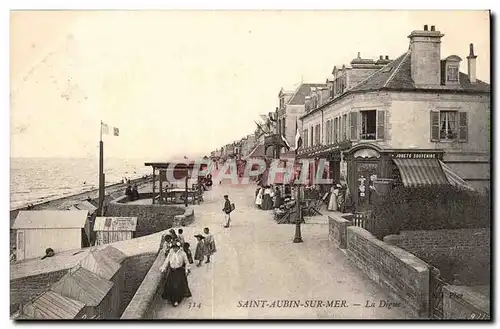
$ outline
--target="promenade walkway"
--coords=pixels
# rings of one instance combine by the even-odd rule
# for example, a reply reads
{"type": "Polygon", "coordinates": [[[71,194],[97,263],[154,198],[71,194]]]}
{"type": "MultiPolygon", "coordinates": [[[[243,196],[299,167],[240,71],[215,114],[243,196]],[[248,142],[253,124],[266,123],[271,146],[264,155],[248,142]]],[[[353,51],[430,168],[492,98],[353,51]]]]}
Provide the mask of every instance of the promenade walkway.
{"type": "Polygon", "coordinates": [[[407,313],[403,307],[388,308],[379,306],[381,301],[394,301],[355,267],[340,250],[333,247],[328,240],[328,225],[319,223],[302,225],[303,244],[292,244],[295,227],[291,225],[277,225],[272,218],[272,213],[256,209],[253,204],[255,185],[233,186],[224,183],[205,193],[205,203],[195,207],[196,221],[192,226],[184,228],[186,240],[191,243],[193,250],[196,244],[193,235],[201,232],[206,225],[214,234],[218,250],[212,262],[199,268],[194,266],[188,278],[193,297],[185,300],[176,308],[159,298],[150,310],[154,318],[203,319],[235,319],[296,318],[304,319],[319,318],[342,319],[407,319],[407,313]],[[222,211],[224,194],[228,194],[236,206],[231,227],[227,229],[223,228],[223,216],[222,211]],[[318,307],[317,301],[332,301],[330,307],[318,307]],[[378,307],[364,307],[368,303],[373,303],[378,307]],[[300,307],[286,307],[286,300],[291,305],[300,307]]]}

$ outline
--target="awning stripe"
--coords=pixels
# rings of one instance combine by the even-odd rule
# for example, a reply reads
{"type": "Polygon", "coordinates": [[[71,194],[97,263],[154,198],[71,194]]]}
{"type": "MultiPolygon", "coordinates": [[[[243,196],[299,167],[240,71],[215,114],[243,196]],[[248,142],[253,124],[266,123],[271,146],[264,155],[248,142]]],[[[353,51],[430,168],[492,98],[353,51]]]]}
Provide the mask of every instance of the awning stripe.
{"type": "Polygon", "coordinates": [[[409,187],[417,187],[431,185],[447,185],[448,181],[442,168],[438,160],[436,159],[392,159],[397,166],[400,172],[404,186],[409,187]]]}
{"type": "Polygon", "coordinates": [[[451,168],[441,161],[440,162],[441,166],[450,184],[458,187],[473,191],[475,191],[475,189],[473,188],[464,180],[457,174],[453,172],[451,168]]]}

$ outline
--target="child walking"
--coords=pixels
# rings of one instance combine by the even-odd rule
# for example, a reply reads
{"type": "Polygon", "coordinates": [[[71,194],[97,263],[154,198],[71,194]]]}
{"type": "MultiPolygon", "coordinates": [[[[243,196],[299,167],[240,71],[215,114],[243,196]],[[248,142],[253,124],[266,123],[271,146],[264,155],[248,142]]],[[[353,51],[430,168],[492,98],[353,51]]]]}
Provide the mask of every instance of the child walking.
{"type": "Polygon", "coordinates": [[[200,234],[198,234],[194,237],[198,240],[195,252],[194,260],[198,261],[197,265],[195,266],[200,267],[202,264],[203,259],[204,261],[205,251],[205,246],[204,237],[200,234]]]}

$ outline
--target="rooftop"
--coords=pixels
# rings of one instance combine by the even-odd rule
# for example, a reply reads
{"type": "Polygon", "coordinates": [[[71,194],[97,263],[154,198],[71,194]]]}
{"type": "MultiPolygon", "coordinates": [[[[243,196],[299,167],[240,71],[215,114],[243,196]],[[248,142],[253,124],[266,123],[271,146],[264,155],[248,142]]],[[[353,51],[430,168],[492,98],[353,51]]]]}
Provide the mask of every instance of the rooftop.
{"type": "Polygon", "coordinates": [[[323,83],[302,83],[297,89],[287,104],[290,105],[301,105],[305,104],[305,97],[309,95],[312,87],[326,87],[327,85],[323,83]]]}
{"type": "Polygon", "coordinates": [[[33,210],[29,211],[20,211],[11,229],[43,229],[48,228],[52,229],[57,228],[84,228],[87,222],[88,210],[76,210],[72,211],[62,210],[33,210]]]}
{"type": "Polygon", "coordinates": [[[25,306],[23,310],[26,316],[35,319],[71,319],[76,317],[85,306],[82,302],[65,297],[58,293],[50,290],[48,290],[35,299],[34,301],[25,306]]]}
{"type": "Polygon", "coordinates": [[[107,295],[113,286],[113,283],[79,266],[75,267],[77,268],[72,269],[56,283],[52,285],[51,290],[64,296],[84,303],[85,305],[93,307],[98,306],[107,295]]]}

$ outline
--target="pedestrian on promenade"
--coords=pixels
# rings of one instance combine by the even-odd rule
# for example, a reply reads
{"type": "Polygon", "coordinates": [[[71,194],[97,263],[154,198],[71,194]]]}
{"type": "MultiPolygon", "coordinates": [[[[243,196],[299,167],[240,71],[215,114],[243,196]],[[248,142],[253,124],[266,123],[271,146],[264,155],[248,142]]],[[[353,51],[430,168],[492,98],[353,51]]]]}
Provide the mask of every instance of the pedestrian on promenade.
{"type": "Polygon", "coordinates": [[[260,210],[262,207],[263,200],[263,196],[264,188],[262,187],[261,186],[258,190],[255,203],[260,210]]]}
{"type": "Polygon", "coordinates": [[[272,195],[271,197],[272,190],[270,186],[268,185],[264,187],[264,189],[262,198],[262,202],[261,209],[266,210],[270,210],[273,208],[272,195]]]}
{"type": "Polygon", "coordinates": [[[200,267],[202,264],[202,260],[203,262],[206,253],[205,250],[206,246],[205,244],[204,237],[200,234],[198,234],[194,237],[198,240],[195,252],[194,259],[198,261],[198,264],[195,266],[200,267]]]}
{"type": "Polygon", "coordinates": [[[169,232],[169,233],[172,237],[173,240],[178,240],[178,238],[177,234],[176,234],[174,229],[170,229],[169,232]]]}
{"type": "Polygon", "coordinates": [[[185,298],[188,298],[192,296],[188,284],[187,276],[190,271],[187,256],[181,248],[181,244],[179,241],[175,241],[164,262],[160,269],[161,273],[166,273],[166,278],[162,298],[166,299],[172,303],[174,307],[178,306],[181,301],[185,298]]]}
{"type": "Polygon", "coordinates": [[[185,240],[183,236],[183,229],[181,228],[179,229],[178,230],[177,239],[181,242],[181,246],[183,246],[185,242],[185,240]]]}
{"type": "Polygon", "coordinates": [[[171,235],[167,233],[163,236],[162,237],[162,243],[161,241],[159,252],[163,250],[166,256],[170,250],[172,246],[172,240],[173,240],[171,235]]]}
{"type": "Polygon", "coordinates": [[[205,237],[204,242],[205,240],[205,254],[207,257],[206,263],[209,263],[210,261],[210,257],[216,252],[216,248],[215,241],[212,235],[212,234],[209,233],[209,228],[205,227],[207,228],[204,228],[205,237]]]}
{"type": "Polygon", "coordinates": [[[229,227],[231,219],[231,217],[230,215],[233,210],[233,204],[231,204],[230,199],[229,201],[228,195],[224,195],[225,202],[222,210],[225,214],[226,223],[224,227],[227,228],[229,227]]]}
{"type": "Polygon", "coordinates": [[[277,187],[276,185],[275,192],[274,208],[280,208],[283,203],[283,198],[282,200],[281,192],[278,185],[277,187]]]}

